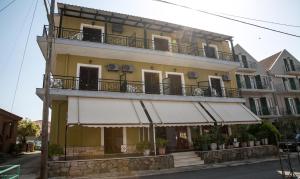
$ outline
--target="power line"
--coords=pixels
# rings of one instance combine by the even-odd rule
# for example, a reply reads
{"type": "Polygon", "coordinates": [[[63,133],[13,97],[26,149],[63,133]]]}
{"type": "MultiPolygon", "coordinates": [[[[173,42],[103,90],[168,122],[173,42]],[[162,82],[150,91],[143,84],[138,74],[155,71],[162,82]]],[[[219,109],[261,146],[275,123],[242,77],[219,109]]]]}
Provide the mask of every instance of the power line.
{"type": "Polygon", "coordinates": [[[11,112],[12,110],[14,105],[17,89],[18,91],[19,82],[20,78],[23,65],[24,61],[27,48],[30,34],[31,34],[32,25],[34,20],[35,14],[37,8],[38,0],[36,0],[36,1],[34,9],[32,18],[30,24],[29,32],[28,32],[26,41],[25,46],[23,53],[21,64],[21,66],[20,66],[18,75],[17,82],[15,89],[12,103],[11,108],[11,112]]]}
{"type": "Polygon", "coordinates": [[[223,15],[235,17],[249,20],[260,22],[272,24],[285,26],[289,27],[293,27],[298,28],[300,27],[300,25],[296,25],[283,23],[272,21],[271,21],[260,19],[253,18],[241,16],[230,14],[224,13],[220,13],[218,14],[223,14],[223,15]]]}
{"type": "Polygon", "coordinates": [[[0,13],[10,6],[10,5],[16,1],[17,0],[12,0],[12,1],[2,8],[0,9],[0,13]]]}
{"type": "Polygon", "coordinates": [[[255,24],[239,20],[231,18],[217,14],[202,10],[192,8],[187,6],[174,3],[162,0],[154,0],[152,1],[157,1],[162,3],[169,4],[175,6],[181,7],[187,9],[196,11],[207,14],[218,17],[229,20],[245,24],[256,27],[271,31],[287,35],[297,37],[299,38],[300,36],[298,35],[293,34],[286,32],[274,29],[268,27],[262,26],[255,24]]]}
{"type": "Polygon", "coordinates": [[[7,60],[3,62],[5,63],[1,66],[0,67],[0,72],[2,72],[7,65],[7,64],[11,58],[12,55],[15,49],[17,41],[19,38],[22,31],[23,30],[25,30],[21,27],[25,27],[24,26],[26,22],[26,18],[27,19],[30,13],[30,11],[34,4],[34,2],[33,0],[28,10],[28,12],[27,12],[22,24],[20,27],[15,39],[13,44],[12,49],[9,53],[9,54],[6,59],[7,60]]]}

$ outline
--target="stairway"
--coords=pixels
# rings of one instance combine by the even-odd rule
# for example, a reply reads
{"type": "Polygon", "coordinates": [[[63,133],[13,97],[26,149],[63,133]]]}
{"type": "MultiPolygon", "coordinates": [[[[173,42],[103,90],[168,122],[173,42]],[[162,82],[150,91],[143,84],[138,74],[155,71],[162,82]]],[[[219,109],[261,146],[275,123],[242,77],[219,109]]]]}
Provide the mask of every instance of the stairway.
{"type": "Polygon", "coordinates": [[[174,160],[174,167],[181,167],[195,165],[199,165],[204,164],[204,162],[195,152],[191,151],[189,152],[184,152],[172,153],[174,160]]]}

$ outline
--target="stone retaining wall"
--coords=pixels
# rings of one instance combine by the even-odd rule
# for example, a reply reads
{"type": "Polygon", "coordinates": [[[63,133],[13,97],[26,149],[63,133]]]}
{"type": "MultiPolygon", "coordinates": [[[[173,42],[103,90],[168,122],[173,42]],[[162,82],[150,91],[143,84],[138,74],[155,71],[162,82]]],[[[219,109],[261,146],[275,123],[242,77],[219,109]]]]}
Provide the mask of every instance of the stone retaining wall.
{"type": "Polygon", "coordinates": [[[78,177],[82,176],[102,174],[109,173],[130,173],[131,171],[146,170],[154,170],[172,168],[174,167],[174,160],[172,155],[163,155],[159,156],[146,156],[136,157],[120,158],[100,159],[82,160],[60,161],[52,161],[48,162],[48,173],[49,177],[58,177],[62,176],[71,177],[78,177]]]}
{"type": "Polygon", "coordinates": [[[197,151],[198,156],[203,160],[205,164],[216,163],[227,162],[225,161],[243,160],[253,158],[260,158],[273,156],[277,155],[278,152],[276,146],[270,145],[265,145],[263,146],[258,146],[241,148],[227,149],[223,150],[205,151],[197,151]]]}

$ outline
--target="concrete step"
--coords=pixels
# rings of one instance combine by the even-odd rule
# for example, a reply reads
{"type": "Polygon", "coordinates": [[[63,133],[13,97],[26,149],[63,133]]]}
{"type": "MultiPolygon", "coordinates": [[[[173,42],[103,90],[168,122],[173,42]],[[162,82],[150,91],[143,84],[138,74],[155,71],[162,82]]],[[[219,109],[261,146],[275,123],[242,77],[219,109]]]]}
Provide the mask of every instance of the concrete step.
{"type": "Polygon", "coordinates": [[[194,165],[199,165],[204,164],[204,161],[199,157],[198,156],[195,152],[191,151],[192,152],[184,152],[172,153],[174,160],[174,166],[176,167],[180,167],[194,165]]]}
{"type": "Polygon", "coordinates": [[[190,161],[178,162],[174,163],[174,167],[179,167],[188,166],[199,165],[203,165],[204,163],[204,161],[203,160],[200,160],[196,161],[190,161]]]}

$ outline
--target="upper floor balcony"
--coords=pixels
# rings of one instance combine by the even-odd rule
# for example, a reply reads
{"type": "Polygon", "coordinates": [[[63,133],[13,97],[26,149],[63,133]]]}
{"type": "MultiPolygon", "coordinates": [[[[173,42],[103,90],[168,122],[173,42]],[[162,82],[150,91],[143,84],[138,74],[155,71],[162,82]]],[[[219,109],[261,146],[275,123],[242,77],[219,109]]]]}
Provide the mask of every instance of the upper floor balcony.
{"type": "MultiPolygon", "coordinates": [[[[209,44],[202,44],[202,46],[196,43],[179,43],[179,41],[153,36],[152,39],[136,37],[135,35],[127,36],[121,34],[111,33],[102,33],[102,31],[96,31],[92,29],[84,30],[60,27],[54,27],[55,41],[55,45],[53,48],[53,57],[55,61],[56,54],[68,54],[101,58],[126,60],[150,63],[170,65],[199,68],[213,70],[230,71],[238,67],[239,63],[234,60],[232,53],[219,51],[217,47],[209,44]]],[[[38,37],[38,43],[44,55],[46,55],[46,45],[49,27],[44,25],[43,36],[38,37]]]]}
{"type": "Polygon", "coordinates": [[[247,62],[242,61],[244,62],[240,62],[240,65],[238,69],[237,70],[237,71],[244,72],[256,72],[257,66],[258,65],[254,62],[246,61],[247,62]]]}
{"type": "Polygon", "coordinates": [[[243,93],[244,92],[273,92],[274,90],[271,79],[267,76],[255,75],[237,75],[237,85],[243,93]]]}
{"type": "Polygon", "coordinates": [[[294,77],[281,77],[279,78],[275,78],[276,80],[276,84],[274,86],[276,90],[276,92],[283,93],[299,93],[300,91],[300,80],[298,78],[294,77]]]}
{"type": "Polygon", "coordinates": [[[240,98],[241,96],[239,90],[235,88],[229,88],[218,86],[210,86],[208,82],[206,81],[197,82],[197,84],[187,84],[183,85],[179,83],[174,83],[174,81],[167,78],[164,79],[162,83],[155,84],[151,82],[131,81],[124,79],[121,75],[120,79],[86,79],[78,77],[66,76],[51,76],[50,85],[50,89],[74,90],[79,91],[93,91],[110,92],[114,92],[132,94],[143,94],[166,95],[187,96],[202,97],[206,97],[229,98],[240,98]]]}
{"type": "Polygon", "coordinates": [[[290,68],[286,68],[286,74],[289,75],[300,75],[300,66],[299,65],[295,65],[290,68]]]}

